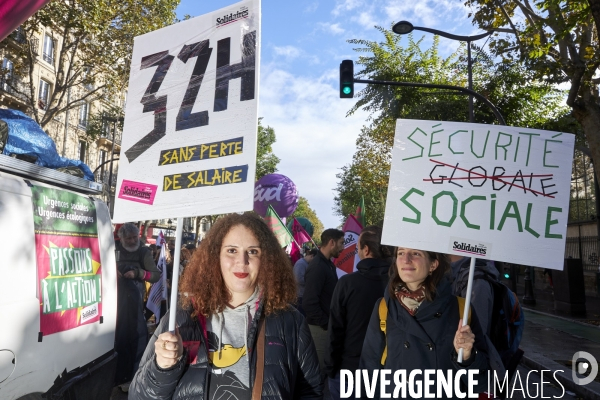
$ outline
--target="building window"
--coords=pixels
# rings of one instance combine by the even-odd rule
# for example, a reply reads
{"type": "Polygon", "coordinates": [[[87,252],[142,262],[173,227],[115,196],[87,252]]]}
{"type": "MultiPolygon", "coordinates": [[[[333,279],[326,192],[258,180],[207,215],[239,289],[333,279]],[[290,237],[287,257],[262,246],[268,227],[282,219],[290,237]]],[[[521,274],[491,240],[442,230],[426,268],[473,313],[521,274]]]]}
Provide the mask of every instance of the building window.
{"type": "Polygon", "coordinates": [[[48,106],[48,101],[50,88],[50,84],[46,81],[42,79],[41,81],[40,79],[39,90],[38,103],[38,107],[43,110],[46,110],[48,106]]]}
{"type": "Polygon", "coordinates": [[[79,113],[79,126],[84,128],[87,127],[88,119],[88,115],[89,107],[88,103],[83,103],[80,108],[79,113]]]}
{"type": "Polygon", "coordinates": [[[11,90],[9,84],[12,78],[13,74],[14,66],[12,61],[6,58],[3,59],[2,67],[3,71],[2,72],[2,78],[0,82],[0,86],[2,90],[7,91],[11,90]]]}
{"type": "Polygon", "coordinates": [[[86,156],[87,144],[85,141],[81,140],[79,142],[79,157],[80,161],[85,162],[86,162],[86,156]]]}
{"type": "Polygon", "coordinates": [[[43,46],[43,59],[48,63],[53,65],[54,63],[54,42],[53,38],[49,35],[45,34],[43,46]]]}

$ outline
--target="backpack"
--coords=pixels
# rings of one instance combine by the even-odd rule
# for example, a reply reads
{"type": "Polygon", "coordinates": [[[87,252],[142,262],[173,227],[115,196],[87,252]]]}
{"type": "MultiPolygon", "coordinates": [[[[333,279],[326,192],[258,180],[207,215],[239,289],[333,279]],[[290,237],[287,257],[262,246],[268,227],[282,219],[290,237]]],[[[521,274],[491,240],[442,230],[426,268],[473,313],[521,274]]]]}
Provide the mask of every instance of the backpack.
{"type": "Polygon", "coordinates": [[[523,355],[523,351],[519,347],[522,337],[525,321],[524,314],[517,297],[506,285],[484,274],[483,278],[491,285],[494,296],[491,323],[489,337],[496,350],[500,356],[505,369],[509,372],[509,378],[513,374],[520,360],[523,355]]]}

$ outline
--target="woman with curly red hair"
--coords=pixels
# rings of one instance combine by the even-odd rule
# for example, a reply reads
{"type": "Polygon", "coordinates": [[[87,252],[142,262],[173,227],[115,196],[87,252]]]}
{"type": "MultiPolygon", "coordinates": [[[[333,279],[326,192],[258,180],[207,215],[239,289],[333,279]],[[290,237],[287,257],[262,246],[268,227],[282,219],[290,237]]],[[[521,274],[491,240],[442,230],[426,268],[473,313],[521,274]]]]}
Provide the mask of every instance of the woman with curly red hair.
{"type": "Polygon", "coordinates": [[[167,331],[168,318],[164,318],[150,341],[129,391],[129,399],[256,399],[260,398],[283,399],[321,399],[322,391],[318,360],[309,329],[302,315],[290,305],[296,300],[296,286],[289,259],[266,224],[259,218],[250,214],[231,214],[218,220],[195,252],[182,277],[180,288],[182,305],[176,316],[178,330],[173,333],[167,331]]]}

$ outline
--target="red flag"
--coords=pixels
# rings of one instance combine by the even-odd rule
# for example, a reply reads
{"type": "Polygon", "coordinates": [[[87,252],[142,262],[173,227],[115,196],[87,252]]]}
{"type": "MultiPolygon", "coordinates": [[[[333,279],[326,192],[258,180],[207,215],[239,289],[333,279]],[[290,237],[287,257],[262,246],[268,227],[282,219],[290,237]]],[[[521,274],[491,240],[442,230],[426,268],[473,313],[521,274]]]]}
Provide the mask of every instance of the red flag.
{"type": "Polygon", "coordinates": [[[295,243],[292,243],[292,248],[290,254],[293,264],[302,257],[301,252],[299,246],[307,242],[312,241],[310,236],[298,221],[294,217],[292,228],[292,233],[295,243]]]}
{"type": "Polygon", "coordinates": [[[298,219],[294,218],[292,228],[292,234],[296,242],[300,245],[311,241],[311,237],[297,220],[298,219]]]}
{"type": "Polygon", "coordinates": [[[301,252],[299,248],[295,243],[291,243],[290,246],[291,246],[290,257],[292,261],[292,264],[295,264],[302,256],[301,252]]]}
{"type": "Polygon", "coordinates": [[[356,271],[356,266],[359,261],[358,252],[358,239],[362,230],[362,226],[353,215],[349,215],[344,225],[343,230],[345,234],[345,247],[344,249],[334,263],[338,269],[338,275],[342,275],[356,271]]]}

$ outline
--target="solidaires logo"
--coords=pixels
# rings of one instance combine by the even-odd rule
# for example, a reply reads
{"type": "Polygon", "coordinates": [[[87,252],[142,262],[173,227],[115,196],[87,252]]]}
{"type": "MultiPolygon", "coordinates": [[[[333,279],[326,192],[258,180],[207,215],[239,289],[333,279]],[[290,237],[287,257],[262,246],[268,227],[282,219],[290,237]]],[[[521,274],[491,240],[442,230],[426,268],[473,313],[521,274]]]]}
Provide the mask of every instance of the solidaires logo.
{"type": "Polygon", "coordinates": [[[216,22],[216,27],[218,27],[229,24],[242,19],[248,18],[249,14],[249,10],[247,6],[242,6],[239,10],[226,14],[223,16],[217,17],[216,22]]]}
{"type": "Polygon", "coordinates": [[[451,237],[450,242],[450,249],[453,254],[460,253],[466,256],[474,256],[482,258],[489,258],[491,251],[491,244],[462,238],[451,237]]]}

